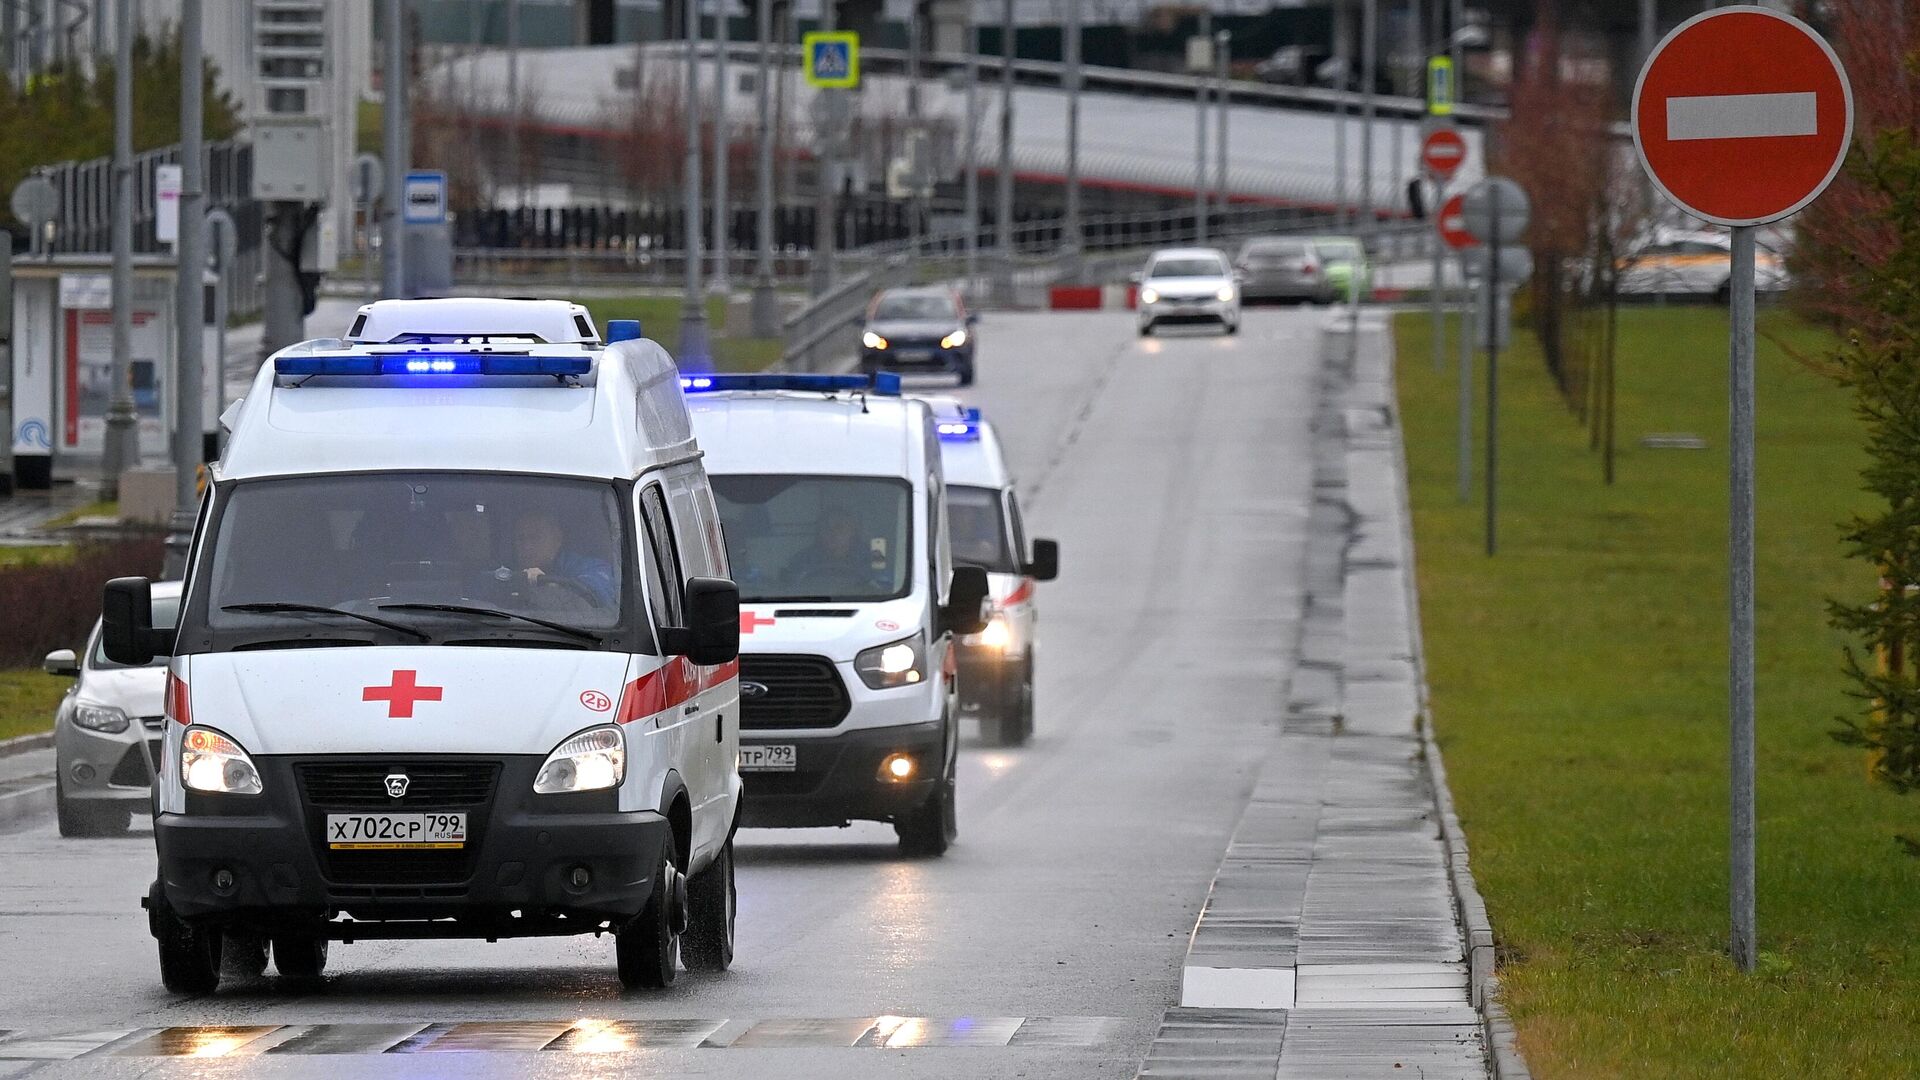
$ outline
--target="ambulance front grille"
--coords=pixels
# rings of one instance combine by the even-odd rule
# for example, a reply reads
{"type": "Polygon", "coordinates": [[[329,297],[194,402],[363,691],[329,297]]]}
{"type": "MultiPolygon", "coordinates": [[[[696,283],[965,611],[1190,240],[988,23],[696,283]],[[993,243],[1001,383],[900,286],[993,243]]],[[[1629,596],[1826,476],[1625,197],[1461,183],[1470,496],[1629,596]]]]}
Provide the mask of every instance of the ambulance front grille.
{"type": "Polygon", "coordinates": [[[336,809],[393,809],[419,807],[453,808],[485,805],[491,798],[501,763],[489,760],[442,759],[436,760],[366,758],[351,760],[298,763],[295,768],[309,806],[336,809]],[[388,796],[386,777],[403,773],[407,778],[406,794],[397,800],[388,796]]]}
{"type": "Polygon", "coordinates": [[[837,726],[848,714],[851,703],[845,686],[832,662],[818,656],[743,654],[740,659],[741,699],[741,725],[743,729],[829,728],[837,726]],[[747,684],[757,684],[750,691],[747,684]]]}

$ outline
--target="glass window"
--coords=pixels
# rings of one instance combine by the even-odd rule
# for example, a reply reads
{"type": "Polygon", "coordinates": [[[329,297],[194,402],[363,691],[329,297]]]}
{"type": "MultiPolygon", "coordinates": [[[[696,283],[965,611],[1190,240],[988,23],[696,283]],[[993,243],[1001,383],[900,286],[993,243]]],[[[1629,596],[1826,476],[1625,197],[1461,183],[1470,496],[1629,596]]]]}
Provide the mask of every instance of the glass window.
{"type": "Polygon", "coordinates": [[[651,485],[642,492],[641,506],[650,552],[647,568],[651,607],[657,627],[684,627],[683,604],[684,576],[678,556],[664,499],[658,485],[651,485]]]}
{"type": "Polygon", "coordinates": [[[1209,277],[1219,277],[1227,274],[1226,266],[1220,258],[1208,256],[1160,259],[1151,264],[1148,276],[1154,278],[1209,277]]]}
{"type": "Polygon", "coordinates": [[[240,483],[225,498],[209,549],[196,571],[204,581],[206,627],[232,647],[286,642],[319,627],[353,640],[408,641],[417,639],[354,616],[365,615],[418,628],[438,640],[472,638],[506,628],[521,636],[539,629],[519,614],[588,630],[620,626],[627,529],[618,491],[613,483],[500,473],[369,473],[296,477],[240,483]],[[421,610],[421,604],[484,608],[489,614],[421,610]],[[346,616],[286,610],[287,605],[322,606],[352,613],[346,616]]]}
{"type": "Polygon", "coordinates": [[[904,480],[893,478],[747,474],[711,477],[734,575],[746,602],[872,601],[906,596],[912,578],[912,487],[904,480]]]}
{"type": "Polygon", "coordinates": [[[958,318],[958,313],[952,296],[941,293],[893,293],[883,295],[875,305],[871,318],[878,320],[936,320],[958,318]]]}
{"type": "MultiPolygon", "coordinates": [[[[153,624],[156,628],[165,629],[173,627],[177,623],[179,602],[176,598],[156,598],[151,603],[153,624]]],[[[105,654],[103,639],[97,624],[92,639],[92,651],[88,666],[95,670],[116,670],[129,667],[110,660],[105,654]]],[[[170,657],[158,656],[143,667],[166,667],[170,657]]]]}
{"type": "Polygon", "coordinates": [[[949,486],[947,493],[948,511],[954,558],[957,562],[981,567],[996,573],[1017,573],[1018,569],[1001,505],[1001,495],[996,489],[968,486],[949,486]]]}

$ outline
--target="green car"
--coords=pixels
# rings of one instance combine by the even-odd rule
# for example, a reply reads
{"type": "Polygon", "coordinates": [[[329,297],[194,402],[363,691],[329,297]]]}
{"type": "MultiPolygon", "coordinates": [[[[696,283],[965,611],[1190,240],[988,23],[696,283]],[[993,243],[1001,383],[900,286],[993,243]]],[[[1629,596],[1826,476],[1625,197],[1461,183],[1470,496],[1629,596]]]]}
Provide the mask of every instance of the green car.
{"type": "Polygon", "coordinates": [[[1350,294],[1349,289],[1357,289],[1357,295],[1363,301],[1370,297],[1372,286],[1372,270],[1361,242],[1355,237],[1328,236],[1312,238],[1311,244],[1323,267],[1323,275],[1338,299],[1345,300],[1350,294]]]}

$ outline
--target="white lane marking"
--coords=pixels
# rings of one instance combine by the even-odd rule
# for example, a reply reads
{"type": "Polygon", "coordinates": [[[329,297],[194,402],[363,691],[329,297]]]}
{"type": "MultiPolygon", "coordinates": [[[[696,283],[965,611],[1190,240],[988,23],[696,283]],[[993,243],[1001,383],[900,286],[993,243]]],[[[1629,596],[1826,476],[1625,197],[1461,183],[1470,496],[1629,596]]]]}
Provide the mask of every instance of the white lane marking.
{"type": "Polygon", "coordinates": [[[1812,92],[1674,97],[1667,99],[1667,139],[1674,141],[1800,136],[1817,134],[1817,94],[1812,92]]]}

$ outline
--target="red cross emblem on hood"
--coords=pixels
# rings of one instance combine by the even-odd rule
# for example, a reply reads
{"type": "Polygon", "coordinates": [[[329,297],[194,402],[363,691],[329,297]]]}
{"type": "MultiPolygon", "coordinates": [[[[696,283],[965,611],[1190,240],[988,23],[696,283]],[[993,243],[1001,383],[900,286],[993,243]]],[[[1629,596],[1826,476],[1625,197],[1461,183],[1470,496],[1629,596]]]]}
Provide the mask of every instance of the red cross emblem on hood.
{"type": "Polygon", "coordinates": [[[776,621],[773,617],[762,616],[750,611],[742,611],[740,615],[740,632],[746,634],[752,634],[757,627],[774,625],[776,621]]]}
{"type": "Polygon", "coordinates": [[[388,703],[389,718],[413,718],[415,703],[422,701],[441,701],[444,688],[439,686],[423,686],[417,684],[417,670],[401,669],[392,672],[390,684],[385,686],[368,686],[363,689],[363,701],[384,701],[388,703]]]}

